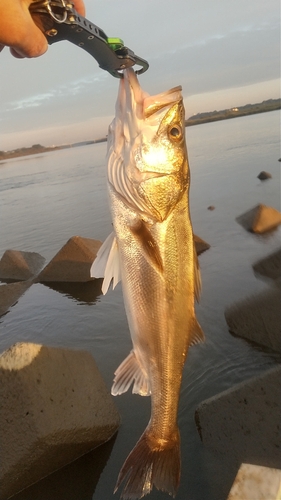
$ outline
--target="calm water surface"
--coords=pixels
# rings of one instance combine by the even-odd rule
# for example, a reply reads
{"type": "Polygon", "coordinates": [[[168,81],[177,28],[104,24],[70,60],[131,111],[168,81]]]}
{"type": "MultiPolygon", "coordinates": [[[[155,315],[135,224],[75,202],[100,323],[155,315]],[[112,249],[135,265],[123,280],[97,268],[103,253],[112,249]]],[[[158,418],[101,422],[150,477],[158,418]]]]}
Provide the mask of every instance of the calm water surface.
{"type": "MultiPolygon", "coordinates": [[[[194,411],[201,401],[269,368],[281,360],[275,354],[263,351],[229,334],[224,318],[225,307],[240,299],[265,289],[268,285],[254,276],[252,265],[255,261],[270,254],[280,246],[280,229],[266,236],[259,236],[246,232],[234,219],[260,202],[280,210],[279,112],[272,112],[188,128],[186,132],[191,172],[191,214],[195,233],[210,243],[212,248],[200,256],[203,291],[197,314],[206,335],[206,343],[190,349],[184,372],[179,412],[179,421],[182,444],[182,477],[177,500],[226,500],[238,466],[230,457],[221,457],[204,448],[198,436],[194,421],[194,411]],[[272,173],[272,179],[262,182],[256,177],[262,169],[272,173]],[[216,210],[208,211],[208,205],[214,205],[216,210]]],[[[39,252],[49,261],[72,235],[104,240],[111,231],[111,223],[107,201],[105,178],[105,143],[31,156],[0,163],[0,256],[7,248],[39,252]]],[[[110,389],[114,371],[130,350],[131,346],[120,285],[105,296],[101,295],[99,283],[49,288],[41,284],[33,285],[10,311],[0,319],[0,352],[17,341],[32,341],[49,345],[88,350],[92,353],[107,384],[110,389]]],[[[95,487],[93,477],[97,457],[103,453],[99,451],[85,462],[73,464],[67,481],[60,472],[51,480],[45,480],[24,494],[18,496],[18,500],[108,500],[119,497],[112,493],[121,465],[143,431],[149,419],[151,400],[130,394],[126,394],[114,399],[122,416],[122,424],[111,452],[95,487]],[[71,477],[77,478],[70,489],[71,477]],[[60,488],[59,497],[53,492],[60,488]]],[[[158,500],[170,497],[154,490],[149,499],[158,500]]]]}

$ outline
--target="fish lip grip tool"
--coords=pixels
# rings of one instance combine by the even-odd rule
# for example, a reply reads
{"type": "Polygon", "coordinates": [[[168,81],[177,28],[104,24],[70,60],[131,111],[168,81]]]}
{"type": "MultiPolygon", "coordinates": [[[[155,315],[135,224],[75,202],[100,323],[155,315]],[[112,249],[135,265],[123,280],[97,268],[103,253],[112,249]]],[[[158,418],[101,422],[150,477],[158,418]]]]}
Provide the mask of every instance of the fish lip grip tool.
{"type": "Polygon", "coordinates": [[[126,47],[121,39],[117,38],[109,38],[102,29],[79,14],[74,8],[74,4],[68,0],[36,0],[31,3],[29,8],[34,21],[47,38],[48,44],[52,44],[59,41],[66,40],[82,48],[95,58],[98,63],[100,68],[106,70],[113,76],[119,78],[123,77],[122,70],[136,65],[141,67],[135,71],[138,74],[142,74],[148,69],[149,65],[147,61],[137,56],[133,51],[126,47]]]}

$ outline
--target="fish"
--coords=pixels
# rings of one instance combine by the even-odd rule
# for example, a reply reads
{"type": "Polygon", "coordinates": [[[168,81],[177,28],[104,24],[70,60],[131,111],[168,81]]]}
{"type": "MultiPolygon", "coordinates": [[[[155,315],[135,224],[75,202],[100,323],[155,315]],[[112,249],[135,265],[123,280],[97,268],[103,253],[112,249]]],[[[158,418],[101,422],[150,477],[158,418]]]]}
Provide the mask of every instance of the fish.
{"type": "Polygon", "coordinates": [[[133,393],[151,397],[151,416],[147,426],[137,443],[125,461],[117,480],[115,491],[124,483],[121,499],[139,499],[150,493],[154,487],[175,497],[179,485],[181,465],[180,448],[180,436],[177,417],[183,369],[189,346],[204,341],[204,334],[195,314],[195,299],[199,299],[201,284],[199,265],[194,243],[189,206],[190,173],[185,138],[185,114],[181,86],[176,87],[152,97],[142,90],[134,70],[130,68],[125,70],[119,89],[114,120],[109,127],[107,155],[107,180],[113,230],[100,249],[91,269],[91,276],[104,278],[102,290],[105,294],[112,283],[114,288],[121,281],[125,308],[132,342],[132,350],[116,371],[111,391],[114,396],[124,393],[132,386],[133,393]]]}

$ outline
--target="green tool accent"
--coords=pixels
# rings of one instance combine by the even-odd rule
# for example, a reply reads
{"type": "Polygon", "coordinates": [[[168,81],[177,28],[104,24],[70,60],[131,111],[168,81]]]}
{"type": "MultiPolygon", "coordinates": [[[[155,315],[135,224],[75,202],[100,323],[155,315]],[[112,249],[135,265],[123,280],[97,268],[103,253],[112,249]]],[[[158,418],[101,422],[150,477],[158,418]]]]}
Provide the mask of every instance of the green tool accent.
{"type": "Polygon", "coordinates": [[[107,38],[107,42],[110,47],[115,51],[122,48],[124,45],[124,43],[122,39],[118,38],[107,38]]]}

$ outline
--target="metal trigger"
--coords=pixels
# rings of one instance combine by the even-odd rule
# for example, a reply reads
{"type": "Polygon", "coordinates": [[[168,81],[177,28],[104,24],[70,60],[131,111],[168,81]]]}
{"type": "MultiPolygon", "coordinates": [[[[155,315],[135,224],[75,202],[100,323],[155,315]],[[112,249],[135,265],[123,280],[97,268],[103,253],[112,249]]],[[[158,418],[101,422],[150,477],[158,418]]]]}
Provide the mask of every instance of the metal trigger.
{"type": "Polygon", "coordinates": [[[52,10],[51,1],[49,0],[46,6],[48,12],[53,19],[58,23],[64,23],[67,19],[68,14],[67,11],[67,6],[65,2],[65,0],[60,0],[62,5],[58,7],[64,9],[63,14],[62,16],[56,15],[56,13],[52,10]]]}

